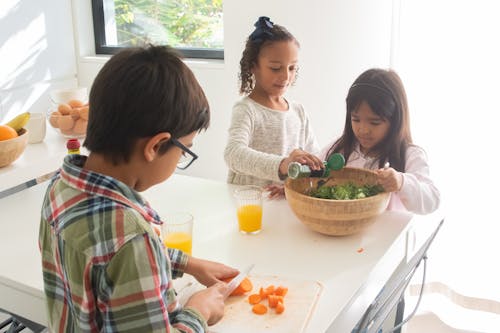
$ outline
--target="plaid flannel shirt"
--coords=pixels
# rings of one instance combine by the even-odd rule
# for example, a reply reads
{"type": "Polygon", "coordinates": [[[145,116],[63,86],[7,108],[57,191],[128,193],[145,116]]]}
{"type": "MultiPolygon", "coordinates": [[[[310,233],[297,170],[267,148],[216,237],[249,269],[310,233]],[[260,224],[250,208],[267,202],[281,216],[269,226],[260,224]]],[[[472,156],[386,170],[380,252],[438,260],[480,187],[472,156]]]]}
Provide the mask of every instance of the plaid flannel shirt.
{"type": "Polygon", "coordinates": [[[52,332],[203,332],[207,330],[206,322],[197,310],[180,307],[171,280],[182,275],[188,258],[183,252],[165,248],[150,224],[161,224],[160,218],[141,197],[137,192],[114,178],[82,169],[86,157],[79,155],[67,155],[62,167],[48,187],[43,204],[39,236],[49,328],[52,332]]]}

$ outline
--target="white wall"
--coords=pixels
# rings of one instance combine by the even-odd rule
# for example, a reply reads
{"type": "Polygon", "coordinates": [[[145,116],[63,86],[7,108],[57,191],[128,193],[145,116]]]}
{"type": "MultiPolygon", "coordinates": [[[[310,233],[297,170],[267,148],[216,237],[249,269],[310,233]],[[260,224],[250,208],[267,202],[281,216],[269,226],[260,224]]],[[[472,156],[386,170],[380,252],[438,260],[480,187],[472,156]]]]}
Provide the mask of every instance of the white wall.
{"type": "MultiPolygon", "coordinates": [[[[388,67],[390,60],[391,38],[391,12],[392,0],[375,1],[367,0],[348,1],[336,0],[298,1],[278,0],[271,1],[264,0],[244,1],[228,0],[224,2],[225,61],[186,60],[204,88],[212,108],[212,122],[208,131],[198,136],[194,149],[200,156],[199,160],[184,173],[225,181],[227,170],[223,158],[232,105],[238,98],[238,65],[246,38],[253,30],[253,24],[261,14],[268,16],[276,23],[287,27],[301,43],[299,81],[289,92],[289,97],[303,103],[309,114],[320,144],[325,145],[333,135],[339,135],[344,123],[344,100],[347,89],[356,76],[366,68],[374,66],[388,67]]],[[[0,9],[0,122],[24,111],[45,112],[49,105],[48,92],[53,88],[81,86],[90,87],[94,78],[108,57],[95,55],[90,1],[66,0],[41,1],[37,0],[1,0],[0,9]]]]}
{"type": "Polygon", "coordinates": [[[48,91],[54,88],[77,86],[77,72],[72,25],[71,3],[67,0],[53,0],[49,1],[29,0],[1,0],[0,5],[0,123],[24,111],[39,112],[46,112],[49,106],[48,91]]]}
{"type": "MultiPolygon", "coordinates": [[[[262,0],[246,1],[226,0],[224,4],[224,25],[225,57],[224,61],[187,61],[206,92],[212,111],[212,122],[208,131],[198,136],[193,150],[200,155],[199,160],[183,173],[225,181],[227,169],[222,156],[226,141],[232,106],[237,99],[241,98],[238,94],[238,78],[239,62],[246,38],[253,30],[253,24],[260,15],[268,16],[276,23],[287,27],[297,38],[301,44],[299,81],[289,92],[289,97],[304,104],[309,114],[320,144],[325,145],[333,135],[339,135],[343,127],[345,113],[344,100],[348,88],[357,75],[370,66],[388,67],[390,62],[391,40],[392,0],[375,1],[367,0],[348,1],[336,0],[298,1],[278,0],[262,0]]],[[[77,55],[79,85],[90,86],[95,76],[105,61],[102,57],[93,57],[94,53],[90,7],[89,3],[73,0],[73,9],[78,45],[77,55]]]]}

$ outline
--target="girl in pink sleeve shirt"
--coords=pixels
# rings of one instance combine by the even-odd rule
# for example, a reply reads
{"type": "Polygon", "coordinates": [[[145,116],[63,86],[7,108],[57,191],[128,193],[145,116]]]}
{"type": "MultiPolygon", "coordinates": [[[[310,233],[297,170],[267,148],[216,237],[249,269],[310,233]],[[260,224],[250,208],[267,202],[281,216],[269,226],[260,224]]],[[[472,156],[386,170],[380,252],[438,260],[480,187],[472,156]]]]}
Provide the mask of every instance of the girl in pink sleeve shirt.
{"type": "Polygon", "coordinates": [[[430,177],[429,167],[425,151],[412,143],[409,120],[409,113],[405,90],[402,82],[397,73],[392,70],[376,69],[369,69],[363,73],[355,80],[348,93],[346,100],[347,108],[345,126],[342,136],[327,146],[322,150],[320,158],[327,160],[332,153],[342,153],[347,161],[345,166],[370,169],[375,169],[378,174],[378,180],[387,192],[392,192],[388,209],[405,210],[419,214],[427,214],[436,210],[440,203],[440,194],[430,177]]]}

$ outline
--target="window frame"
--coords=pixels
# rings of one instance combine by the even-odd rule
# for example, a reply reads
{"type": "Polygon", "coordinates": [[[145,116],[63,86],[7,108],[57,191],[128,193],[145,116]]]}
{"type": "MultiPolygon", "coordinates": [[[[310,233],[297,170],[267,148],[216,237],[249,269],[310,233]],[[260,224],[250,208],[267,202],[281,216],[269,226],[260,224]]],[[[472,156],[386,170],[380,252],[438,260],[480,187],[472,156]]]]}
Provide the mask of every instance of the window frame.
{"type": "MultiPolygon", "coordinates": [[[[96,55],[113,55],[125,47],[113,46],[107,46],[106,42],[104,16],[104,9],[103,0],[91,0],[92,10],[92,16],[94,32],[95,51],[96,55]]],[[[224,49],[186,48],[182,48],[176,47],[175,49],[179,51],[185,58],[202,59],[213,59],[224,60],[224,49]]]]}

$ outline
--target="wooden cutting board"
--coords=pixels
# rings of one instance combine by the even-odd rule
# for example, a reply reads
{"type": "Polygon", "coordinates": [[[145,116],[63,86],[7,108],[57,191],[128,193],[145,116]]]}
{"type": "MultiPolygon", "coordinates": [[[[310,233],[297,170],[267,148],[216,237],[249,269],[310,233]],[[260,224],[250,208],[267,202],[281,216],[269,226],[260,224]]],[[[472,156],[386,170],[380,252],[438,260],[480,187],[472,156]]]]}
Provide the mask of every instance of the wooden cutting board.
{"type": "MultiPolygon", "coordinates": [[[[322,290],[322,286],[319,282],[310,280],[300,280],[274,276],[266,276],[252,275],[248,278],[252,281],[254,289],[245,296],[230,296],[226,302],[225,313],[223,319],[215,325],[210,327],[210,332],[217,333],[258,333],[262,332],[285,333],[300,333],[304,331],[307,325],[309,319],[314,310],[317,301],[322,290]],[[260,287],[266,287],[270,285],[288,287],[288,292],[284,299],[285,303],[285,311],[279,315],[275,313],[274,309],[268,309],[267,313],[263,315],[257,315],[252,312],[252,307],[248,302],[248,295],[252,293],[258,293],[260,287]]],[[[192,278],[187,279],[183,278],[182,281],[176,281],[175,285],[181,303],[184,304],[192,293],[205,288],[192,278]]],[[[267,305],[267,299],[262,303],[267,305]]]]}

